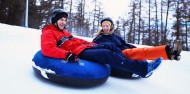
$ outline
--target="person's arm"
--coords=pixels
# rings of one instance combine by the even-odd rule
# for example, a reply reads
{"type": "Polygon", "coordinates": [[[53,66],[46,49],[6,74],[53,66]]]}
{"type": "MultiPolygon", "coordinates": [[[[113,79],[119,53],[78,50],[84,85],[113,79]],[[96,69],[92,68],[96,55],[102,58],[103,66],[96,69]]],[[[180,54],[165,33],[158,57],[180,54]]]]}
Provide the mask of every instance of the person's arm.
{"type": "Polygon", "coordinates": [[[102,35],[99,35],[93,39],[92,42],[99,44],[100,43],[104,42],[106,41],[102,40],[102,35]]]}
{"type": "Polygon", "coordinates": [[[43,34],[41,36],[41,50],[43,55],[50,57],[57,58],[66,59],[67,55],[69,52],[63,49],[58,48],[57,45],[57,41],[53,33],[54,32],[48,31],[43,31],[43,34]]]}
{"type": "Polygon", "coordinates": [[[119,42],[123,43],[121,44],[130,48],[135,48],[137,47],[133,45],[128,43],[119,36],[117,34],[116,37],[121,41],[119,42]]]}

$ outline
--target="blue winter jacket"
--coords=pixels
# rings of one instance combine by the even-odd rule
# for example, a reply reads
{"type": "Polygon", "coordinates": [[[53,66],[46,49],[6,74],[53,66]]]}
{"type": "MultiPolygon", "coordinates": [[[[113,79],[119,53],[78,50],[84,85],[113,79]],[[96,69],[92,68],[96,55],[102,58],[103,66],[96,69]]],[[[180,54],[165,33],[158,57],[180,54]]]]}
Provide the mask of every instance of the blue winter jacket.
{"type": "Polygon", "coordinates": [[[126,43],[121,37],[113,33],[111,34],[106,34],[108,35],[104,34],[100,33],[102,34],[99,34],[98,36],[93,39],[93,42],[98,44],[101,43],[106,42],[110,42],[116,45],[121,51],[125,49],[134,48],[136,48],[136,46],[126,43]]]}

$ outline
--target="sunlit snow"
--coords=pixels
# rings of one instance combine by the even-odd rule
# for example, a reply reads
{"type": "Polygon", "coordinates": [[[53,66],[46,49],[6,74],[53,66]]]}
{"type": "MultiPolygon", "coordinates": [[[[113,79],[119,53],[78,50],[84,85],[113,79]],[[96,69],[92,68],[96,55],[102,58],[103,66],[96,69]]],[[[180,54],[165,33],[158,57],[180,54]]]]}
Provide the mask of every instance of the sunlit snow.
{"type": "MultiPolygon", "coordinates": [[[[0,69],[1,73],[0,80],[0,94],[188,94],[190,89],[190,64],[189,60],[190,56],[190,52],[184,51],[181,52],[182,57],[180,61],[170,61],[168,60],[163,62],[159,69],[155,71],[151,77],[144,79],[143,78],[139,79],[127,79],[121,78],[111,77],[103,84],[99,86],[88,88],[74,88],[55,84],[51,82],[41,79],[35,75],[32,69],[32,59],[34,55],[40,48],[40,40],[41,30],[31,29],[17,26],[13,26],[0,23],[0,44],[1,42],[0,49],[0,69]]],[[[91,39],[85,38],[86,39],[90,40],[91,39]]]]}

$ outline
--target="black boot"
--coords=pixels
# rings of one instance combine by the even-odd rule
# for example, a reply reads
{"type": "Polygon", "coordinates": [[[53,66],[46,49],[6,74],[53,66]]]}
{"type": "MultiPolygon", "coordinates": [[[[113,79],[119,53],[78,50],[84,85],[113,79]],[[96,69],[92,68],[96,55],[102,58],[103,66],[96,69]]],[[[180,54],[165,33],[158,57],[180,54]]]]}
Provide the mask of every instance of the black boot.
{"type": "Polygon", "coordinates": [[[173,47],[172,47],[168,45],[167,45],[165,49],[167,56],[169,60],[174,60],[172,59],[179,61],[181,57],[180,54],[182,50],[183,47],[182,42],[181,40],[175,40],[173,44],[173,47]]]}
{"type": "Polygon", "coordinates": [[[173,44],[174,48],[173,46],[173,50],[171,56],[172,58],[178,61],[180,60],[181,56],[180,54],[183,48],[182,41],[183,40],[175,40],[173,44]]]}

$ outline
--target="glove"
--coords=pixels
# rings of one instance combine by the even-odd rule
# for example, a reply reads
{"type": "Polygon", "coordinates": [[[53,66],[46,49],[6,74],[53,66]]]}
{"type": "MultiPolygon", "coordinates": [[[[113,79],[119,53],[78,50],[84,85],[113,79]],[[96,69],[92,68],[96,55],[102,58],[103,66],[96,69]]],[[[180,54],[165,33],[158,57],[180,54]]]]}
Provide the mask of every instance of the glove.
{"type": "Polygon", "coordinates": [[[78,61],[78,59],[77,55],[73,54],[72,54],[69,52],[66,57],[67,57],[67,61],[69,62],[73,62],[78,61]]]}

